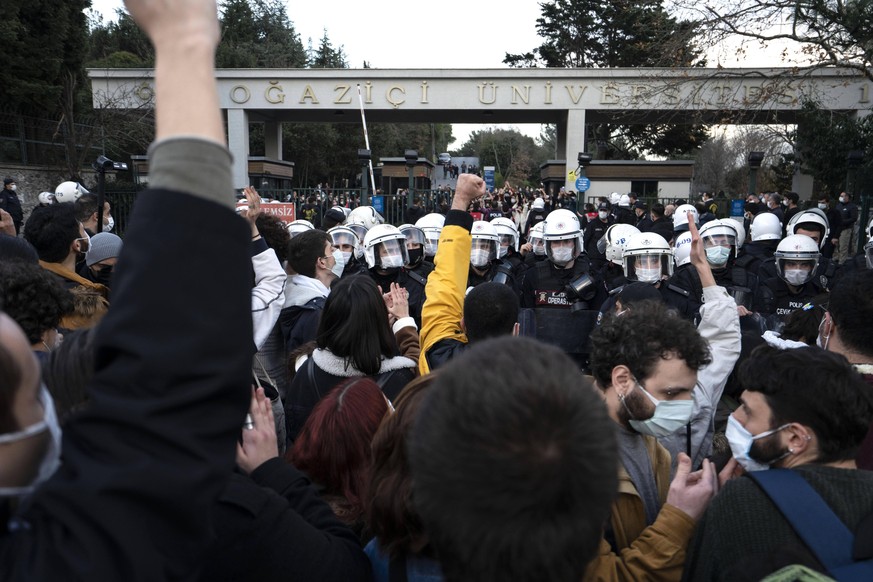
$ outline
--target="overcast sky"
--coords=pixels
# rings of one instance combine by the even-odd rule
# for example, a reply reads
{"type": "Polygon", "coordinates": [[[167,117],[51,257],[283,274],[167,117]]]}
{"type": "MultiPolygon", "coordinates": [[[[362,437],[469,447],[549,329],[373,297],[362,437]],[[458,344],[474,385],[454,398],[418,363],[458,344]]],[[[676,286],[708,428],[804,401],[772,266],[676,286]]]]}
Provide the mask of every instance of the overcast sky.
{"type": "MultiPolygon", "coordinates": [[[[540,0],[442,0],[414,6],[395,0],[370,0],[366,2],[354,2],[331,0],[312,0],[305,2],[287,2],[288,14],[305,47],[310,37],[316,47],[325,30],[335,47],[342,46],[351,68],[362,68],[364,60],[373,68],[420,68],[429,69],[506,68],[502,61],[507,53],[524,53],[540,45],[542,40],[536,33],[536,19],[541,15],[540,0]]],[[[710,52],[709,65],[761,67],[780,65],[778,58],[768,58],[759,50],[753,51],[755,62],[737,63],[733,47],[724,47],[719,51],[710,52]]],[[[123,6],[122,0],[92,0],[92,7],[104,15],[104,19],[114,18],[115,10],[123,6]]],[[[454,124],[453,133],[457,140],[449,148],[459,148],[473,131],[483,126],[454,124]]],[[[513,125],[530,137],[538,137],[540,125],[513,125]]]]}

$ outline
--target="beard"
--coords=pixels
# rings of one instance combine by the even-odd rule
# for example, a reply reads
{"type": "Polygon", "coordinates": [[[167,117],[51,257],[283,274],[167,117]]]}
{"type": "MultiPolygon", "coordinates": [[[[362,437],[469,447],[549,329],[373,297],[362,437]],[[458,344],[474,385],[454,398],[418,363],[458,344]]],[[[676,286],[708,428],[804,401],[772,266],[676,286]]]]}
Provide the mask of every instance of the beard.
{"type": "Polygon", "coordinates": [[[788,450],[782,447],[780,440],[778,438],[778,433],[773,434],[753,442],[748,454],[752,459],[761,463],[771,464],[787,456],[788,450]]]}
{"type": "Polygon", "coordinates": [[[642,393],[642,389],[638,386],[636,386],[628,392],[624,399],[624,404],[619,410],[618,417],[624,427],[632,430],[629,423],[630,419],[640,421],[649,419],[655,414],[655,405],[642,393]]]}

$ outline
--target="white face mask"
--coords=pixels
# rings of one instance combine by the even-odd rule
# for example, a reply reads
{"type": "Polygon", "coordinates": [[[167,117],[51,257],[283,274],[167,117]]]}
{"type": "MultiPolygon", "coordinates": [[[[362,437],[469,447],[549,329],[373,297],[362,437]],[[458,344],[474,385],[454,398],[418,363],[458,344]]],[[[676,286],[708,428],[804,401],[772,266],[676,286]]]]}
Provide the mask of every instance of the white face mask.
{"type": "Polygon", "coordinates": [[[574,247],[568,246],[553,248],[551,250],[551,261],[557,265],[564,266],[573,258],[574,247]]]}
{"type": "Polygon", "coordinates": [[[730,256],[731,249],[728,247],[717,246],[713,247],[706,248],[707,261],[714,266],[720,267],[726,264],[730,256]]]}
{"type": "Polygon", "coordinates": [[[829,341],[830,333],[822,337],[822,329],[827,320],[826,316],[823,317],[818,329],[818,333],[816,341],[816,345],[823,350],[827,351],[827,346],[829,341]]]}
{"type": "Polygon", "coordinates": [[[750,457],[750,449],[755,441],[779,432],[789,425],[784,425],[772,430],[764,432],[753,436],[732,414],[729,417],[725,435],[729,443],[734,458],[747,472],[765,470],[770,469],[770,464],[780,459],[775,459],[767,463],[763,463],[750,457]]]}
{"type": "Polygon", "coordinates": [[[636,384],[656,407],[654,414],[651,418],[644,420],[630,420],[629,424],[637,433],[658,437],[668,436],[676,432],[689,423],[693,410],[693,400],[658,400],[647,391],[638,381],[636,384]]]}
{"type": "Polygon", "coordinates": [[[351,250],[346,252],[341,252],[343,259],[343,264],[345,265],[349,263],[351,259],[352,254],[351,250]]]}
{"type": "Polygon", "coordinates": [[[508,247],[500,246],[498,248],[498,258],[502,258],[506,256],[508,252],[508,247]]]}
{"type": "Polygon", "coordinates": [[[399,268],[403,266],[403,257],[400,255],[388,255],[380,258],[381,266],[384,269],[388,269],[399,268]]]}
{"type": "Polygon", "coordinates": [[[598,214],[599,218],[603,220],[605,220],[608,218],[609,214],[609,212],[607,211],[599,211],[598,214]]]}
{"type": "Polygon", "coordinates": [[[10,190],[15,191],[17,190],[17,186],[16,184],[12,184],[10,187],[10,190]]]}
{"type": "Polygon", "coordinates": [[[471,257],[470,261],[472,266],[479,268],[487,266],[489,262],[490,252],[486,249],[471,249],[471,257]]]}
{"type": "Polygon", "coordinates": [[[802,286],[809,280],[811,271],[809,271],[802,269],[786,269],[784,272],[784,278],[787,283],[793,286],[802,286]]]}
{"type": "Polygon", "coordinates": [[[62,433],[56,413],[53,401],[45,385],[43,383],[40,388],[40,398],[45,410],[44,419],[39,422],[14,433],[8,433],[0,436],[0,444],[4,444],[16,442],[47,430],[50,434],[51,439],[36,476],[29,485],[21,487],[0,487],[0,497],[20,496],[31,493],[36,487],[50,478],[60,465],[61,445],[61,437],[62,433]]]}
{"type": "Polygon", "coordinates": [[[337,249],[338,250],[333,251],[333,256],[335,260],[335,265],[331,267],[331,271],[337,278],[341,277],[346,264],[346,260],[345,253],[337,249]]]}
{"type": "Polygon", "coordinates": [[[828,209],[828,205],[825,203],[820,203],[822,204],[818,204],[818,208],[824,210],[828,209]]]}
{"type": "Polygon", "coordinates": [[[435,256],[437,250],[438,244],[435,242],[433,242],[429,239],[425,246],[425,255],[431,257],[435,256]]]}
{"type": "Polygon", "coordinates": [[[637,267],[634,270],[638,281],[651,283],[656,282],[660,279],[661,271],[659,267],[651,268],[641,268],[637,267]]]}
{"type": "Polygon", "coordinates": [[[103,232],[109,232],[114,228],[115,224],[114,218],[110,215],[107,220],[107,221],[103,226],[103,232]]]}

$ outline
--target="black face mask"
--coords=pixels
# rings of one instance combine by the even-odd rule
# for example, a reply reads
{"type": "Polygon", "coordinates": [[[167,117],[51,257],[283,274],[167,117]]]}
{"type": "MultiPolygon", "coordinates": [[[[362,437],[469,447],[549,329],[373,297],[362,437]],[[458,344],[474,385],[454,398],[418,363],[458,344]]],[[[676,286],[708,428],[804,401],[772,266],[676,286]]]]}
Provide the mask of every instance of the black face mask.
{"type": "Polygon", "coordinates": [[[104,266],[100,271],[96,271],[91,268],[91,273],[94,281],[107,287],[110,287],[113,271],[113,266],[104,266]]]}
{"type": "Polygon", "coordinates": [[[423,248],[416,249],[408,249],[409,263],[409,267],[416,267],[422,262],[423,258],[423,248]]]}

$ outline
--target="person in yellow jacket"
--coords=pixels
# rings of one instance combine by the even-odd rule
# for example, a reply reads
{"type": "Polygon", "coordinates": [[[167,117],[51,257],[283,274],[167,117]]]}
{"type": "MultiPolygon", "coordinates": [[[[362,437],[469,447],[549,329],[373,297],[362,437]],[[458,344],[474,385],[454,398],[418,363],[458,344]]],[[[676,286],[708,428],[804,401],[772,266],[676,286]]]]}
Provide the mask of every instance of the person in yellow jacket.
{"type": "Polygon", "coordinates": [[[427,298],[422,309],[421,349],[419,368],[421,375],[426,374],[466,349],[469,343],[483,339],[517,332],[519,301],[512,289],[506,285],[492,282],[479,285],[465,295],[470,260],[472,216],[466,211],[470,204],[486,192],[483,178],[470,174],[462,174],[459,178],[451,208],[447,213],[434,260],[435,268],[428,278],[425,294],[427,298]]]}

